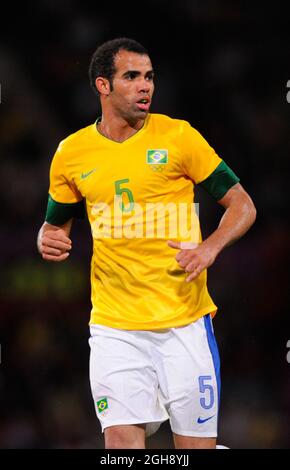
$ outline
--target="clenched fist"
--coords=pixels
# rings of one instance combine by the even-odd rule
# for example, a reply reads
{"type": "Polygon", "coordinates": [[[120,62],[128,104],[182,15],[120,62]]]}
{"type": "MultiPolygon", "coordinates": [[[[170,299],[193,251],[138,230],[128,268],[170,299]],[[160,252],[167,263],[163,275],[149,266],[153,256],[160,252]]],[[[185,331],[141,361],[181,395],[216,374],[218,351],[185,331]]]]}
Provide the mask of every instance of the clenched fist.
{"type": "Polygon", "coordinates": [[[62,261],[68,258],[72,245],[71,239],[68,237],[64,229],[60,228],[55,229],[51,229],[47,227],[43,227],[39,233],[37,245],[38,245],[38,249],[43,259],[50,261],[55,261],[57,262],[62,261]]]}

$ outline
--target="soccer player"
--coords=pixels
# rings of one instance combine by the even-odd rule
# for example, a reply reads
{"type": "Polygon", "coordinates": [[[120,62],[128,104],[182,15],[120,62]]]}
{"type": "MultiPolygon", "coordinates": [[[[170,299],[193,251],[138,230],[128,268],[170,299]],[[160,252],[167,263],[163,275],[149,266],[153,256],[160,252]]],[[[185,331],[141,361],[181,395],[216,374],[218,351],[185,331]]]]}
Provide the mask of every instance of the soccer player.
{"type": "Polygon", "coordinates": [[[163,421],[169,419],[176,448],[216,448],[220,388],[219,356],[211,321],[217,309],[207,290],[207,269],[225,247],[241,237],[255,221],[256,211],[252,201],[234,173],[205,140],[188,122],[149,112],[154,89],[154,73],[147,50],[133,39],[119,38],[102,44],[93,55],[89,71],[91,85],[100,97],[102,115],[96,122],[67,137],[59,144],[51,164],[49,196],[46,217],[38,236],[38,248],[44,260],[57,262],[66,260],[72,247],[70,232],[73,218],[82,216],[85,202],[93,238],[93,252],[91,270],[92,309],[90,323],[90,383],[96,411],[104,432],[106,448],[145,448],[145,437],[153,433],[163,421]],[[217,229],[203,242],[197,224],[192,232],[187,220],[187,231],[180,233],[177,226],[184,208],[187,215],[192,214],[193,190],[199,183],[226,209],[217,229]]]}

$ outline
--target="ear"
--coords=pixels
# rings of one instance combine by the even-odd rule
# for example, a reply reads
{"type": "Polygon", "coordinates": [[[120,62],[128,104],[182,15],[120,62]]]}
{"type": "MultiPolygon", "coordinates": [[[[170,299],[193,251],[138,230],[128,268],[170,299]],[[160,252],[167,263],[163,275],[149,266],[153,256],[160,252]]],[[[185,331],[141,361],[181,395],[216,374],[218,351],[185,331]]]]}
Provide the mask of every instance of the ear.
{"type": "Polygon", "coordinates": [[[97,77],[95,81],[95,84],[97,89],[101,95],[109,95],[110,91],[110,84],[108,80],[108,79],[101,77],[97,77]]]}

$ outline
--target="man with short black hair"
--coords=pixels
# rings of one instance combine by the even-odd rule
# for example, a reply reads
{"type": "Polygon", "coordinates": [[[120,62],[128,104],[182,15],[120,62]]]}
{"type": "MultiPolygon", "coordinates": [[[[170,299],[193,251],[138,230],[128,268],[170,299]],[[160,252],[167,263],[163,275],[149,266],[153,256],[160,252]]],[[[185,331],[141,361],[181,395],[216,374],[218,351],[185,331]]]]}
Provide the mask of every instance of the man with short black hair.
{"type": "Polygon", "coordinates": [[[38,235],[38,248],[44,260],[63,261],[68,257],[71,249],[70,231],[73,218],[81,216],[85,201],[93,238],[93,255],[91,267],[92,305],[90,325],[90,381],[96,411],[104,432],[106,448],[145,448],[145,436],[154,433],[161,423],[169,418],[176,448],[216,448],[220,388],[219,356],[211,321],[217,309],[207,290],[206,271],[224,248],[242,236],[254,222],[256,213],[252,200],[240,184],[237,176],[188,122],[149,112],[154,89],[152,64],[146,49],[135,41],[119,37],[100,46],[92,57],[89,73],[92,86],[99,94],[103,115],[93,124],[71,135],[60,143],[51,164],[49,198],[46,219],[38,235]],[[226,210],[217,229],[203,242],[193,202],[194,186],[201,184],[226,210]]]}

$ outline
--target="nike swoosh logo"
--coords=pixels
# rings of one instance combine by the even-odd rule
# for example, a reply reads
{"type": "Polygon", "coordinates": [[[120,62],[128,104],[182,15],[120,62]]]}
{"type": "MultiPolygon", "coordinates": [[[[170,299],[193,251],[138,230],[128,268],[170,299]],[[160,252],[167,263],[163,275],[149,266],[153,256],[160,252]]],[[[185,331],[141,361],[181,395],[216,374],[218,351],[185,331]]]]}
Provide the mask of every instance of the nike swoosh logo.
{"type": "Polygon", "coordinates": [[[197,422],[200,424],[204,423],[209,420],[213,418],[215,415],[213,415],[209,417],[204,419],[200,417],[198,418],[197,422]]]}
{"type": "Polygon", "coordinates": [[[85,179],[94,172],[96,171],[96,169],[92,169],[92,170],[86,173],[82,173],[81,175],[81,179],[85,179]]]}

